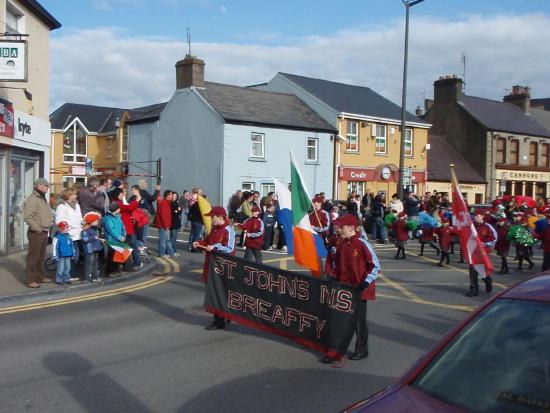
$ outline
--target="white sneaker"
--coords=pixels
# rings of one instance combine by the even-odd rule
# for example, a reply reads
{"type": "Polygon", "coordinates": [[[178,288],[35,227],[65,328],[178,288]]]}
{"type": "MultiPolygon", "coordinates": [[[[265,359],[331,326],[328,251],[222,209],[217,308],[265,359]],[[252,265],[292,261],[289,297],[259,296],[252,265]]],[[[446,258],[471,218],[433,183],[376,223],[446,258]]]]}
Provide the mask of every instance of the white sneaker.
{"type": "Polygon", "coordinates": [[[171,254],[171,257],[179,257],[180,255],[180,254],[176,252],[176,254],[175,252],[172,256],[171,254]]]}
{"type": "Polygon", "coordinates": [[[282,247],[281,250],[287,252],[287,246],[286,245],[282,247]]]}
{"type": "Polygon", "coordinates": [[[143,267],[144,266],[143,262],[138,265],[134,266],[134,269],[139,269],[143,267]]]}

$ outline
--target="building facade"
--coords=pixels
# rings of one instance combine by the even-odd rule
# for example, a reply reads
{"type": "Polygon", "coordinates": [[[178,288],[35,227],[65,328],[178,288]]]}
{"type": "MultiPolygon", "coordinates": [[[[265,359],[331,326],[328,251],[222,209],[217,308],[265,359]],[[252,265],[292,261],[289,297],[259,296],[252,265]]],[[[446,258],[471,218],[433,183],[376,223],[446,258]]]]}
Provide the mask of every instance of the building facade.
{"type": "Polygon", "coordinates": [[[0,58],[0,256],[25,249],[27,241],[27,227],[23,219],[23,202],[33,190],[34,180],[39,177],[47,177],[50,166],[50,124],[48,119],[49,91],[49,56],[50,32],[60,27],[60,23],[35,0],[0,0],[0,23],[2,34],[0,38],[0,47],[2,51],[0,58]]]}
{"type": "Polygon", "coordinates": [[[515,86],[502,102],[467,95],[463,93],[462,80],[456,77],[443,77],[434,83],[434,103],[426,113],[425,119],[432,124],[432,133],[444,137],[487,182],[487,198],[494,199],[498,194],[523,195],[533,197],[547,197],[550,193],[550,132],[528,114],[530,90],[524,87],[515,86]]]}
{"type": "Polygon", "coordinates": [[[197,186],[202,187],[211,203],[225,205],[236,190],[257,190],[264,195],[274,190],[274,177],[286,183],[290,181],[290,148],[298,162],[309,190],[314,193],[323,191],[332,196],[333,141],[336,130],[322,119],[306,105],[293,95],[260,91],[253,89],[204,81],[204,64],[201,60],[188,56],[176,66],[177,89],[166,106],[158,105],[157,110],[133,117],[129,123],[130,161],[130,175],[136,170],[132,164],[137,161],[162,159],[162,186],[180,192],[197,186]]]}
{"type": "Polygon", "coordinates": [[[90,176],[100,176],[125,179],[123,172],[123,164],[128,161],[128,133],[126,125],[130,112],[126,109],[67,103],[54,111],[50,116],[51,126],[51,164],[50,173],[51,191],[54,195],[78,182],[84,185],[90,176]]]}
{"type": "MultiPolygon", "coordinates": [[[[384,191],[390,195],[398,191],[401,136],[400,128],[401,108],[367,87],[345,84],[284,73],[279,73],[267,83],[253,87],[260,89],[295,94],[329,123],[338,130],[338,136],[334,143],[335,156],[333,178],[333,191],[336,199],[345,199],[353,191],[362,196],[368,188],[374,193],[384,191]]],[[[427,139],[429,124],[407,112],[405,144],[405,183],[413,192],[424,193],[427,175],[427,139]]]]}
{"type": "Polygon", "coordinates": [[[455,173],[459,182],[461,191],[464,198],[468,204],[481,204],[486,202],[487,186],[486,180],[470,165],[464,159],[450,144],[445,138],[430,134],[428,140],[430,147],[428,154],[428,178],[426,186],[426,192],[432,193],[435,191],[447,196],[452,200],[451,177],[451,172],[450,165],[453,165],[455,173]]]}

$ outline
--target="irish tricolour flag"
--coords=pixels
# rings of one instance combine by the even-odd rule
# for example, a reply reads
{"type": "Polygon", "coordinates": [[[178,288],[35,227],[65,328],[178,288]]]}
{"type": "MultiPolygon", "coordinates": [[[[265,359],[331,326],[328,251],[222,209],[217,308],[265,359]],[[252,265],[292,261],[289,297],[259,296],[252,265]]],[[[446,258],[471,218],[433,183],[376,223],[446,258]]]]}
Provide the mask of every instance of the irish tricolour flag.
{"type": "Polygon", "coordinates": [[[133,250],[129,245],[121,242],[115,241],[107,241],[106,244],[114,250],[113,261],[119,263],[125,263],[130,256],[133,250]]]}
{"type": "Polygon", "coordinates": [[[305,182],[301,174],[293,155],[292,151],[290,151],[291,163],[291,205],[293,228],[293,246],[295,261],[299,264],[309,269],[315,274],[321,274],[321,258],[326,256],[326,249],[322,238],[313,230],[309,220],[308,212],[312,205],[312,201],[305,186],[305,182]]]}

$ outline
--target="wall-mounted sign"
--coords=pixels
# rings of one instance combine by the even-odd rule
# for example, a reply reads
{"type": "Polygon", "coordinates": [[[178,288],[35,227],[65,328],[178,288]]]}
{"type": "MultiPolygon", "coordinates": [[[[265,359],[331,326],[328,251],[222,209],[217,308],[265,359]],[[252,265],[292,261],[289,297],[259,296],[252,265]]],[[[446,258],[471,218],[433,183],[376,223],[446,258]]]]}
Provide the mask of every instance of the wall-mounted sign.
{"type": "Polygon", "coordinates": [[[0,40],[0,81],[27,81],[27,46],[26,41],[20,40],[0,40]]]}
{"type": "Polygon", "coordinates": [[[389,179],[391,176],[391,169],[387,166],[383,168],[381,172],[381,178],[385,180],[389,179]]]}
{"type": "Polygon", "coordinates": [[[85,166],[77,165],[79,166],[72,166],[72,175],[85,175],[86,173],[86,171],[85,166]]]}
{"type": "Polygon", "coordinates": [[[14,138],[14,109],[12,103],[4,99],[0,99],[0,135],[5,137],[14,138]]]}

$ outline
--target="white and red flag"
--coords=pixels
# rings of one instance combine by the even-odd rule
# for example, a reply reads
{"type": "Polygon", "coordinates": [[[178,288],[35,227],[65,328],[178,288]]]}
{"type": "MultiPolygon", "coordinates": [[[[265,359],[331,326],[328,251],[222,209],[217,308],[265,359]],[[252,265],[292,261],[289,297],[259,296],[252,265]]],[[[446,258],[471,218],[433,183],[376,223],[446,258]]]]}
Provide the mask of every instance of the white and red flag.
{"type": "Polygon", "coordinates": [[[481,277],[490,276],[494,269],[493,265],[478,235],[462,195],[458,181],[454,172],[453,167],[451,167],[452,193],[452,203],[453,219],[455,227],[458,233],[462,253],[465,260],[472,265],[481,277]]]}

